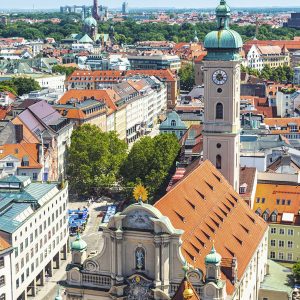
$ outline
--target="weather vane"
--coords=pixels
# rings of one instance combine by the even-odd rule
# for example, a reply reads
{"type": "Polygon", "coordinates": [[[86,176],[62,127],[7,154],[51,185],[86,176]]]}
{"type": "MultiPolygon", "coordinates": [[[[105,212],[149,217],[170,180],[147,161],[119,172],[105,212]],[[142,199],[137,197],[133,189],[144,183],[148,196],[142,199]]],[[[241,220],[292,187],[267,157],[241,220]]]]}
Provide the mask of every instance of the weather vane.
{"type": "Polygon", "coordinates": [[[133,194],[134,197],[137,202],[146,202],[148,198],[148,193],[146,189],[142,184],[138,184],[134,189],[133,194]]]}

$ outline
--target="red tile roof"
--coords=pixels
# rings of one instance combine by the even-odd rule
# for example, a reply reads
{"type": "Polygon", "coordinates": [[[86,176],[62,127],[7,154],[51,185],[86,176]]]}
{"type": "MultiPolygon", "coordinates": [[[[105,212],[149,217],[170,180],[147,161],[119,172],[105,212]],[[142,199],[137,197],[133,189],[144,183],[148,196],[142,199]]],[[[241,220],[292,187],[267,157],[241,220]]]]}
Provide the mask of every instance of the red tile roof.
{"type": "Polygon", "coordinates": [[[9,243],[0,236],[0,251],[2,251],[10,248],[11,246],[9,243]]]}
{"type": "Polygon", "coordinates": [[[30,166],[21,166],[18,168],[33,168],[38,169],[42,168],[42,165],[37,161],[39,161],[39,157],[38,144],[30,143],[23,143],[21,144],[5,144],[1,146],[0,147],[0,151],[1,149],[2,153],[0,153],[0,159],[2,159],[9,155],[12,155],[17,158],[21,161],[26,157],[28,159],[29,165],[30,166]]]}
{"type": "MultiPolygon", "coordinates": [[[[238,279],[241,279],[244,273],[264,235],[267,230],[267,224],[249,208],[245,201],[235,192],[233,188],[213,165],[210,161],[206,160],[186,176],[155,204],[155,207],[160,210],[163,215],[167,216],[175,227],[184,230],[182,238],[183,243],[181,249],[184,256],[189,263],[205,271],[205,257],[209,252],[214,241],[216,250],[220,253],[224,262],[232,260],[233,256],[237,258],[238,272],[237,271],[238,279]]],[[[233,278],[229,273],[225,266],[222,270],[222,278],[226,280],[227,293],[231,295],[235,289],[232,283],[233,278]]]]}

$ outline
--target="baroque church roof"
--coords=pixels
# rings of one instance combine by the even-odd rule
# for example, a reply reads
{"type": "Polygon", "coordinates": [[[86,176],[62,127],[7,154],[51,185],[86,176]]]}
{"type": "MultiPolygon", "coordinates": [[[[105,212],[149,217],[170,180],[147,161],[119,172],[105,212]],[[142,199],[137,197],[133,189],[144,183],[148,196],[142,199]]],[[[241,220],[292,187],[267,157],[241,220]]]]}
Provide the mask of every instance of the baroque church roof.
{"type": "Polygon", "coordinates": [[[235,192],[233,188],[211,162],[206,160],[175,185],[170,191],[155,204],[155,207],[161,211],[161,213],[169,218],[174,227],[183,230],[181,251],[188,263],[204,271],[205,269],[205,259],[211,250],[214,242],[215,246],[222,258],[221,265],[222,279],[226,281],[227,294],[232,294],[234,290],[233,279],[233,275],[231,271],[231,262],[236,258],[238,268],[237,273],[238,279],[241,279],[246,269],[265,233],[267,229],[267,225],[264,220],[255,214],[241,197],[235,192]]]}

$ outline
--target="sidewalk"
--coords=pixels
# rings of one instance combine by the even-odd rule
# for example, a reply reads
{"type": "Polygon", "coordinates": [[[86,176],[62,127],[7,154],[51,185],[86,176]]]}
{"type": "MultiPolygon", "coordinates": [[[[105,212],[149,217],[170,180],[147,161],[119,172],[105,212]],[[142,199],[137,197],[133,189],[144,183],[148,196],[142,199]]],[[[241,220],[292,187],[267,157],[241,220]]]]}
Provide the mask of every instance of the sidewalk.
{"type": "MultiPolygon", "coordinates": [[[[37,290],[38,292],[36,296],[34,297],[28,296],[28,299],[33,300],[54,300],[57,292],[58,286],[57,282],[58,282],[65,279],[66,277],[66,272],[65,270],[67,265],[71,260],[71,255],[72,254],[68,253],[67,258],[67,260],[62,260],[61,263],[60,269],[53,269],[53,276],[48,278],[49,279],[46,278],[44,286],[37,286],[37,290]]],[[[63,291],[63,288],[61,288],[61,294],[63,298],[64,299],[65,299],[63,291]]]]}

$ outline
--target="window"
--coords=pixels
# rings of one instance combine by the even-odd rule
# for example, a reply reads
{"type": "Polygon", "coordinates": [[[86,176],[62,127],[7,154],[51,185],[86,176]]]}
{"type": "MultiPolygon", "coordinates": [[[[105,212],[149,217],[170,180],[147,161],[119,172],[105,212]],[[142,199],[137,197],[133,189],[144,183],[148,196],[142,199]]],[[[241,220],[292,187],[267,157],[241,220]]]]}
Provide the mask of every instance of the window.
{"type": "Polygon", "coordinates": [[[287,259],[288,261],[292,261],[293,259],[293,254],[292,253],[288,253],[287,255],[287,259]]]}
{"type": "Polygon", "coordinates": [[[284,253],[280,252],[278,254],[278,258],[279,260],[283,260],[284,258],[284,253]]]}
{"type": "Polygon", "coordinates": [[[3,275],[1,276],[0,277],[0,287],[5,285],[5,276],[3,275]]]}
{"type": "Polygon", "coordinates": [[[15,270],[17,274],[19,271],[19,265],[18,262],[15,266],[15,270]]]}
{"type": "Polygon", "coordinates": [[[16,282],[16,288],[19,288],[19,279],[17,279],[16,282]]]}
{"type": "Polygon", "coordinates": [[[176,126],[176,121],[174,120],[171,121],[171,126],[174,127],[176,126]]]}
{"type": "Polygon", "coordinates": [[[283,248],[284,246],[284,241],[281,240],[280,239],[278,244],[280,248],[283,248]]]}
{"type": "Polygon", "coordinates": [[[292,229],[288,229],[287,233],[289,236],[293,236],[294,234],[294,230],[292,229]]]}
{"type": "Polygon", "coordinates": [[[293,241],[288,241],[287,244],[288,249],[289,248],[293,248],[293,241]]]}
{"type": "Polygon", "coordinates": [[[271,220],[272,222],[276,222],[277,220],[277,214],[275,213],[274,212],[271,216],[271,220]]]}
{"type": "Polygon", "coordinates": [[[6,300],[6,296],[5,293],[2,293],[0,296],[0,300],[6,300]]]}
{"type": "Polygon", "coordinates": [[[24,252],[23,251],[23,241],[20,245],[20,253],[24,252]]]}
{"type": "Polygon", "coordinates": [[[287,200],[287,205],[291,205],[291,200],[287,200]]]}
{"type": "Polygon", "coordinates": [[[274,247],[276,246],[276,241],[275,240],[271,240],[271,246],[274,247]]]}
{"type": "Polygon", "coordinates": [[[0,268],[3,268],[4,266],[4,257],[0,257],[0,268]]]}
{"type": "Polygon", "coordinates": [[[282,235],[286,234],[285,233],[285,230],[282,228],[279,229],[279,234],[282,235]]]}
{"type": "Polygon", "coordinates": [[[38,178],[38,174],[37,173],[33,173],[33,177],[32,175],[33,180],[35,180],[35,182],[38,178]]]}
{"type": "Polygon", "coordinates": [[[14,167],[14,164],[10,162],[7,162],[6,165],[6,167],[14,167]]]}
{"type": "Polygon", "coordinates": [[[276,199],[276,204],[279,205],[280,203],[280,199],[276,199]]]}
{"type": "Polygon", "coordinates": [[[285,205],[285,199],[282,199],[282,205],[285,205]]]}
{"type": "Polygon", "coordinates": [[[262,203],[265,203],[265,198],[262,198],[262,203]]]}
{"type": "Polygon", "coordinates": [[[256,203],[259,203],[260,202],[260,198],[258,197],[257,196],[256,203]]]}
{"type": "Polygon", "coordinates": [[[216,158],[216,167],[217,169],[221,169],[222,167],[222,160],[221,155],[217,155],[216,158]]]}
{"type": "Polygon", "coordinates": [[[216,108],[216,119],[223,119],[223,104],[221,103],[217,103],[216,108]]]}
{"type": "Polygon", "coordinates": [[[25,241],[25,248],[29,247],[28,246],[28,238],[26,238],[25,241]]]}

